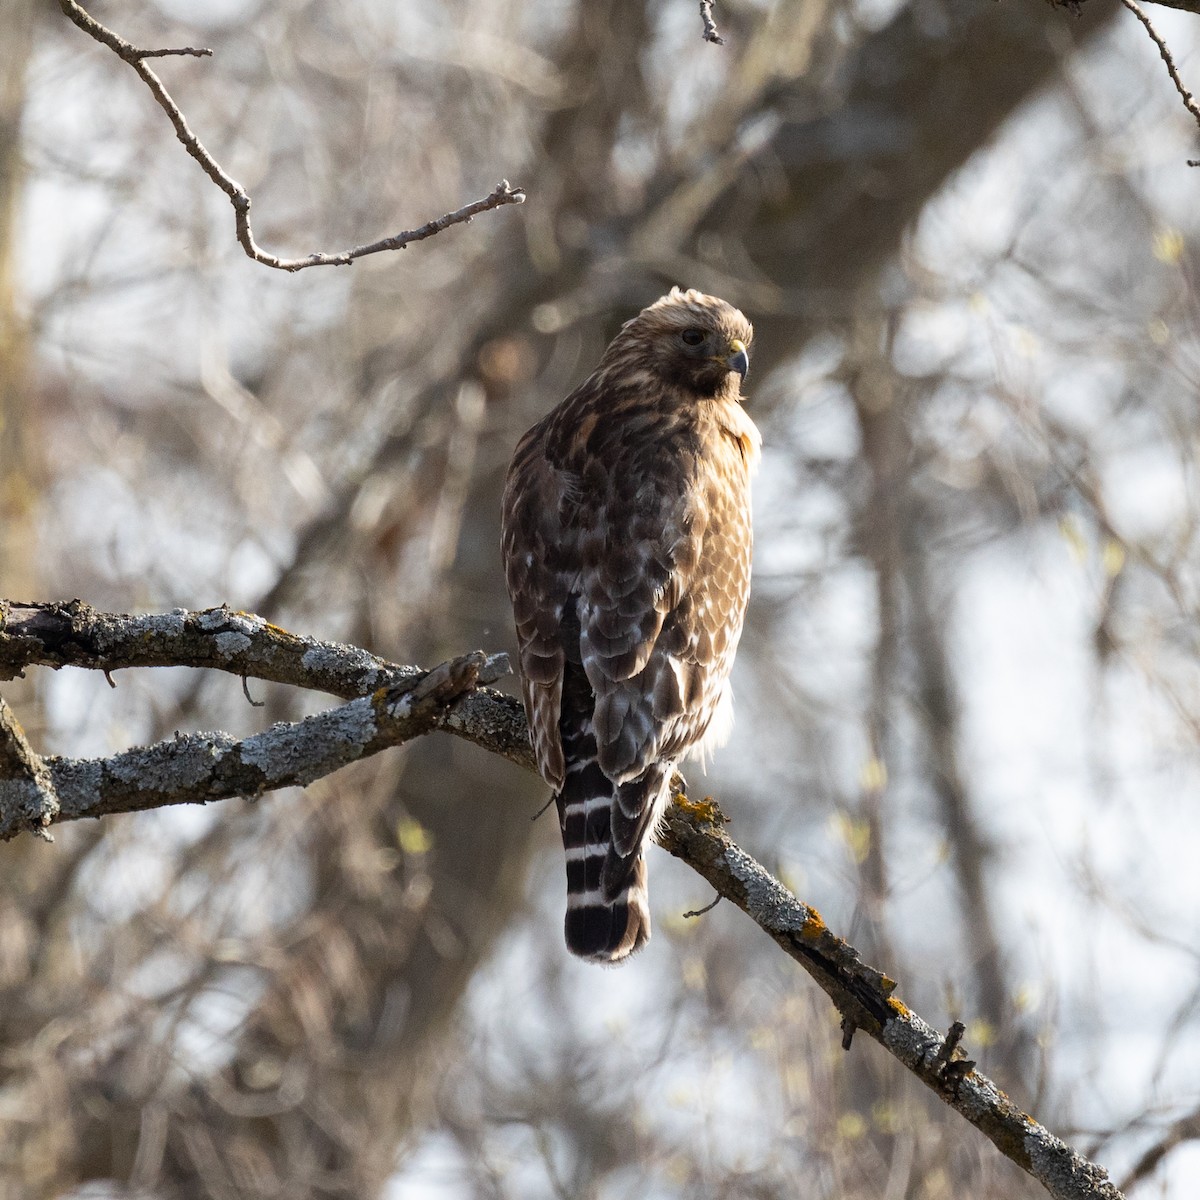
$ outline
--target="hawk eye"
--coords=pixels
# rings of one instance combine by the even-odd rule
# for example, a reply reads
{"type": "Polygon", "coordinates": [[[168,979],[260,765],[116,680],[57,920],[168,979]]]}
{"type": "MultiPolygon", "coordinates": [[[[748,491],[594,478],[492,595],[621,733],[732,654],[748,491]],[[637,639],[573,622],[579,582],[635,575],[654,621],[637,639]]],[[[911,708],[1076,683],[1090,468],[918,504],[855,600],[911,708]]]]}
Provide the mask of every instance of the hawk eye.
{"type": "Polygon", "coordinates": [[[704,331],[696,328],[690,328],[683,331],[680,336],[683,342],[689,346],[697,346],[703,343],[706,337],[704,331]]]}

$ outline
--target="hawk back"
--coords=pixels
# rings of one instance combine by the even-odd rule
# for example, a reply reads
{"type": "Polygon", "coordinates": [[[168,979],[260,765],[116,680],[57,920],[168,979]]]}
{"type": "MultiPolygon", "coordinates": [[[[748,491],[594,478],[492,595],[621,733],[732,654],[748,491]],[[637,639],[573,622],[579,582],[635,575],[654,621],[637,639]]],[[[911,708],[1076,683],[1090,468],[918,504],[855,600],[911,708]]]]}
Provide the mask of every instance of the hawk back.
{"type": "Polygon", "coordinates": [[[503,507],[503,552],[517,630],[524,698],[538,770],[554,789],[567,860],[568,900],[565,937],[572,952],[598,961],[616,962],[644,944],[650,934],[643,847],[668,803],[670,778],[680,758],[706,744],[719,711],[728,707],[728,681],[748,599],[751,544],[749,480],[758,455],[759,435],[741,406],[739,387],[751,331],[742,314],[720,300],[677,289],[625,325],[590,378],[523,437],[510,467],[503,507]]]}

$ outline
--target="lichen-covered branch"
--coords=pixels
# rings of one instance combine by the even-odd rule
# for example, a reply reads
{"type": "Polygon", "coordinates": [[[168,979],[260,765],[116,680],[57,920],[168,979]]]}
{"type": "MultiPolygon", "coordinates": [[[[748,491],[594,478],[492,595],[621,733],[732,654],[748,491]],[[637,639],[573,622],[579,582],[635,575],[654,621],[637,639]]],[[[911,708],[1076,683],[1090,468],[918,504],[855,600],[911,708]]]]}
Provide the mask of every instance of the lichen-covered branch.
{"type": "Polygon", "coordinates": [[[803,903],[739,846],[720,827],[726,820],[713,802],[694,803],[679,796],[668,813],[658,843],[702,875],[717,892],[742,910],[815,979],[840,1011],[846,1048],[855,1030],[863,1030],[993,1142],[1003,1154],[1039,1181],[1056,1200],[1122,1200],[1104,1169],[1090,1162],[1017,1106],[963,1055],[957,1044],[962,1032],[945,1039],[893,995],[896,984],[880,971],[863,963],[857,951],[830,931],[817,911],[803,903]]]}
{"type": "MultiPolygon", "coordinates": [[[[22,604],[0,601],[0,678],[12,678],[28,666],[79,667],[105,671],[165,665],[203,667],[322,691],[350,699],[344,705],[295,723],[278,724],[241,742],[223,733],[191,734],[101,760],[44,759],[59,806],[54,821],[240,796],[257,796],[274,788],[306,784],[358,759],[435,730],[450,732],[530,770],[535,768],[520,702],[483,686],[509,670],[504,655],[467,654],[428,672],[389,663],[355,647],[299,637],[252,615],[221,608],[137,616],[99,612],[80,601],[58,604],[22,604]]],[[[1103,1169],[1091,1163],[1021,1110],[961,1052],[961,1027],[945,1039],[894,996],[895,984],[828,929],[817,911],[800,901],[725,834],[717,805],[676,797],[658,841],[745,913],[818,982],[840,1012],[846,1047],[857,1029],[873,1038],[1059,1200],[1122,1200],[1103,1169]]],[[[28,812],[4,805],[3,777],[23,778],[23,764],[0,754],[0,839],[30,828],[28,812]]]]}
{"type": "Polygon", "coordinates": [[[60,807],[51,775],[45,763],[29,743],[10,706],[0,696],[0,826],[8,813],[12,815],[19,829],[28,829],[47,837],[46,828],[57,818],[60,807]]]}
{"type": "Polygon", "coordinates": [[[357,648],[295,635],[256,616],[222,606],[196,611],[178,609],[159,614],[132,615],[101,612],[81,601],[27,604],[0,600],[0,680],[13,679],[30,666],[74,666],[112,673],[120,669],[171,666],[212,668],[240,676],[304,687],[348,699],[413,681],[423,673],[418,668],[397,666],[357,648]]]}
{"type": "MultiPolygon", "coordinates": [[[[450,661],[429,672],[417,672],[414,678],[293,723],[277,723],[265,731],[240,741],[224,733],[177,734],[173,739],[98,760],[45,759],[59,807],[50,819],[54,822],[240,797],[252,798],[283,787],[307,785],[355,761],[448,725],[456,703],[466,694],[510,671],[506,655],[487,656],[478,650],[450,661]]],[[[0,803],[0,841],[15,836],[30,824],[23,809],[10,810],[0,803]]]]}
{"type": "Polygon", "coordinates": [[[412,243],[426,239],[453,225],[468,223],[478,214],[506,205],[524,203],[524,189],[511,187],[504,179],[486,196],[415,228],[342,252],[333,253],[317,252],[301,258],[284,259],[263,250],[255,241],[250,222],[251,198],[244,188],[224,170],[191,129],[184,115],[157,75],[147,64],[146,59],[169,56],[210,57],[211,49],[191,47],[153,50],[136,47],[96,20],[75,0],[59,0],[62,11],[71,21],[95,40],[108,47],[137,73],[170,120],[178,139],[207,175],[229,198],[234,209],[237,240],[249,258],[266,266],[290,272],[314,266],[349,265],[356,259],[371,254],[401,249],[412,243]]]}

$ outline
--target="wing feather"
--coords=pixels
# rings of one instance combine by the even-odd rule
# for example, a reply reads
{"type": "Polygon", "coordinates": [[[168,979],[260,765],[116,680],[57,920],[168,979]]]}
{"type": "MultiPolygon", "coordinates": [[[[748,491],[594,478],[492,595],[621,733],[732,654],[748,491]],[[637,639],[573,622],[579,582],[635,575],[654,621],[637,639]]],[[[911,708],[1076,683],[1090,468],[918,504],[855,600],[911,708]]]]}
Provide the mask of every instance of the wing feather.
{"type": "Polygon", "coordinates": [[[533,748],[541,776],[556,790],[561,788],[565,777],[565,764],[559,724],[566,653],[562,637],[563,614],[577,588],[578,560],[574,552],[572,531],[562,521],[567,485],[545,456],[543,422],[529,431],[518,446],[506,483],[502,509],[502,540],[508,590],[513,604],[524,698],[533,748]]]}

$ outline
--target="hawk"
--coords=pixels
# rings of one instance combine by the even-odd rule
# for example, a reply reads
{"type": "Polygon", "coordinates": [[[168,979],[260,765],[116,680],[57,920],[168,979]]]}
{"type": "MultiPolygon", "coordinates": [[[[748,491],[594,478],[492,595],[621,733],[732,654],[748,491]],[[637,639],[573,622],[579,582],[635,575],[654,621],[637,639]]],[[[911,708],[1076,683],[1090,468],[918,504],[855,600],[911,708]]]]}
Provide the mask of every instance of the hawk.
{"type": "Polygon", "coordinates": [[[644,945],[650,935],[643,845],[666,809],[674,766],[689,752],[705,753],[727,735],[731,714],[729,678],[747,604],[751,565],[750,478],[760,454],[760,435],[740,402],[753,328],[739,310],[719,298],[676,288],[621,327],[593,374],[521,438],[509,469],[503,501],[502,540],[507,585],[514,610],[525,707],[539,772],[554,791],[567,861],[566,943],[573,953],[591,960],[616,963],[644,945]]]}

